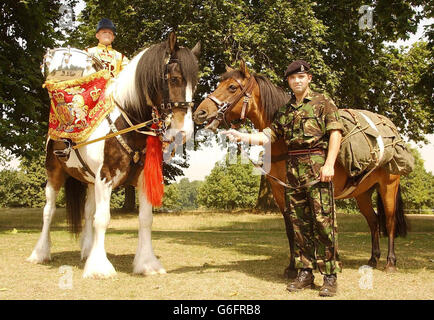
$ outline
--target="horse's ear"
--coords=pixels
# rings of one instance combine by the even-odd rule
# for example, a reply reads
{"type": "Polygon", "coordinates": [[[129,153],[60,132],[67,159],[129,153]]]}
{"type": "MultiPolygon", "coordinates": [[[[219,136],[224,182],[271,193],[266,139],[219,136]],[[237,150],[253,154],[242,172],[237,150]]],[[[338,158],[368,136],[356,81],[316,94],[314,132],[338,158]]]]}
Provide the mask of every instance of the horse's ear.
{"type": "Polygon", "coordinates": [[[197,43],[191,51],[196,57],[197,58],[199,58],[201,51],[201,43],[199,40],[197,43]]]}
{"type": "Polygon", "coordinates": [[[172,31],[169,35],[169,40],[168,38],[170,52],[173,53],[174,53],[177,48],[177,37],[174,31],[172,31]]]}
{"type": "Polygon", "coordinates": [[[240,61],[240,70],[245,76],[247,79],[250,75],[250,74],[248,70],[247,66],[244,60],[242,58],[240,61]]]}
{"type": "Polygon", "coordinates": [[[226,72],[230,72],[234,70],[234,69],[227,65],[225,65],[226,72]]]}

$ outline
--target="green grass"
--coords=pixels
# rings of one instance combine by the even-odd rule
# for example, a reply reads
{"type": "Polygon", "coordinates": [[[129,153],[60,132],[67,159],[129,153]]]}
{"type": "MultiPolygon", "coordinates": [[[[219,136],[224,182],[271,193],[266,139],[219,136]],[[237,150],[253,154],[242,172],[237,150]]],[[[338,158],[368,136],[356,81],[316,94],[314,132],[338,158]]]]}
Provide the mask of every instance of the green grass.
{"type": "MultiPolygon", "coordinates": [[[[286,290],[287,281],[282,274],[288,263],[288,246],[282,217],[278,215],[255,215],[241,212],[236,214],[218,213],[154,214],[153,235],[153,249],[169,273],[162,275],[144,277],[132,274],[132,264],[138,240],[137,235],[138,220],[136,214],[113,214],[106,238],[106,248],[109,259],[117,271],[115,279],[103,280],[82,279],[84,264],[80,259],[79,243],[66,230],[65,211],[59,208],[52,225],[52,262],[41,265],[34,265],[26,262],[39,236],[42,224],[42,209],[1,209],[0,216],[0,299],[284,299],[318,299],[318,289],[289,294],[286,290]],[[73,290],[59,289],[60,267],[66,265],[72,268],[73,290]]],[[[344,270],[339,276],[339,291],[336,299],[434,299],[434,216],[410,216],[411,231],[407,237],[396,239],[396,252],[399,272],[387,275],[383,270],[387,253],[387,238],[381,238],[382,257],[377,270],[373,270],[373,290],[364,290],[359,287],[360,274],[359,267],[366,264],[370,256],[371,245],[368,226],[361,215],[339,215],[339,249],[344,270]]],[[[322,276],[315,272],[317,286],[322,285],[322,276]]]]}

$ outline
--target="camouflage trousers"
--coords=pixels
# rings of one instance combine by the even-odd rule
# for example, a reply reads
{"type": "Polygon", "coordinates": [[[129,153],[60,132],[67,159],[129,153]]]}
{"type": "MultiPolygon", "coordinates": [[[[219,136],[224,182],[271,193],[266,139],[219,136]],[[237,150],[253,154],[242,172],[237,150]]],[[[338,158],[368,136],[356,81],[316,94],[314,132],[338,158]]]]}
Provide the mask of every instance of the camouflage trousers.
{"type": "Polygon", "coordinates": [[[286,195],[287,207],[287,211],[294,230],[295,238],[295,268],[318,268],[321,274],[334,274],[341,271],[341,265],[337,250],[337,223],[336,218],[332,184],[325,182],[320,182],[307,187],[297,189],[287,190],[286,195]]]}

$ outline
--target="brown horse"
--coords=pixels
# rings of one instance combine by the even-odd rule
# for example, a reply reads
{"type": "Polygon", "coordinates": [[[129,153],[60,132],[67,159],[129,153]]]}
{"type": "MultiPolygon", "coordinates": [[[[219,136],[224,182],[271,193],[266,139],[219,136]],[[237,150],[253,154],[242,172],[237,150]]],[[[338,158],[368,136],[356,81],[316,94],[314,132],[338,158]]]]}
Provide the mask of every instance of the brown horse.
{"type": "MultiPolygon", "coordinates": [[[[104,242],[106,230],[110,220],[110,199],[112,190],[122,185],[131,184],[137,187],[139,200],[139,240],[134,262],[133,272],[139,274],[166,273],[153,251],[151,240],[152,204],[148,191],[162,188],[162,182],[149,185],[147,181],[154,181],[148,173],[156,170],[148,170],[140,160],[148,157],[152,145],[160,143],[158,138],[147,140],[149,133],[161,135],[169,142],[173,141],[175,132],[181,133],[186,140],[193,134],[192,107],[192,100],[198,79],[198,57],[200,50],[199,42],[192,50],[178,46],[175,33],[171,33],[168,40],[150,47],[137,54],[106,90],[105,94],[116,102],[116,106],[97,126],[88,139],[97,142],[79,147],[64,160],[59,159],[52,151],[57,151],[59,143],[64,148],[64,142],[49,140],[47,147],[46,165],[48,180],[46,187],[46,203],[43,213],[43,228],[39,239],[28,261],[35,263],[41,263],[51,259],[50,250],[50,225],[55,209],[56,198],[60,188],[65,184],[65,190],[68,218],[74,232],[80,232],[83,213],[85,222],[81,244],[81,258],[87,259],[83,275],[86,278],[107,278],[113,276],[116,272],[106,255],[104,242]],[[148,136],[139,130],[127,132],[123,129],[134,128],[144,123],[148,123],[148,136]],[[172,130],[165,132],[163,124],[172,130]],[[107,137],[116,133],[122,133],[121,135],[107,137]],[[157,128],[153,125],[158,123],[162,125],[157,128]]],[[[152,149],[157,156],[161,156],[161,143],[158,148],[152,149]]],[[[152,168],[158,168],[161,160],[152,168]]]]}
{"type": "MultiPolygon", "coordinates": [[[[227,72],[221,76],[221,80],[216,90],[205,99],[198,107],[193,115],[194,120],[198,125],[208,121],[206,128],[214,130],[223,122],[229,125],[233,122],[243,120],[247,118],[252,122],[256,129],[262,130],[270,124],[274,114],[278,109],[289,101],[289,96],[280,88],[275,86],[265,77],[255,74],[251,74],[242,60],[238,71],[227,67],[227,72]]],[[[394,240],[396,236],[405,236],[407,230],[400,190],[400,176],[387,173],[383,168],[379,167],[370,173],[351,193],[342,198],[355,198],[361,212],[367,220],[371,232],[372,248],[371,257],[368,262],[369,266],[376,267],[380,256],[379,238],[381,229],[388,238],[388,252],[386,270],[392,272],[396,270],[396,259],[394,249],[394,240]],[[375,188],[378,192],[377,215],[374,210],[371,197],[375,188]]],[[[291,255],[290,264],[284,273],[289,277],[295,276],[294,261],[294,236],[292,227],[287,215],[283,214],[285,209],[284,187],[275,179],[267,176],[274,197],[284,217],[291,255]]],[[[286,162],[281,155],[287,155],[287,146],[281,138],[271,145],[271,168],[268,174],[286,183],[286,162]]],[[[340,163],[336,162],[333,181],[335,198],[341,196],[350,177],[340,163]]]]}

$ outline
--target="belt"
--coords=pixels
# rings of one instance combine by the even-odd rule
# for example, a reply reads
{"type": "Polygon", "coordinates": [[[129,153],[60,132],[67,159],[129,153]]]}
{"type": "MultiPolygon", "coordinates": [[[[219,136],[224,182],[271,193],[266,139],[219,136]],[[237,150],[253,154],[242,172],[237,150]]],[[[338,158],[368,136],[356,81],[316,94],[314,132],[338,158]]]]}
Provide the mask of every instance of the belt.
{"type": "Polygon", "coordinates": [[[288,151],[288,155],[291,156],[307,155],[314,154],[319,155],[323,155],[325,154],[325,150],[323,149],[317,148],[314,148],[310,149],[304,149],[294,150],[288,151]]]}

